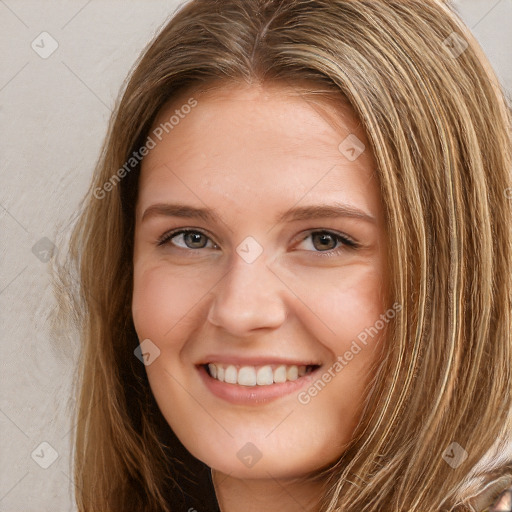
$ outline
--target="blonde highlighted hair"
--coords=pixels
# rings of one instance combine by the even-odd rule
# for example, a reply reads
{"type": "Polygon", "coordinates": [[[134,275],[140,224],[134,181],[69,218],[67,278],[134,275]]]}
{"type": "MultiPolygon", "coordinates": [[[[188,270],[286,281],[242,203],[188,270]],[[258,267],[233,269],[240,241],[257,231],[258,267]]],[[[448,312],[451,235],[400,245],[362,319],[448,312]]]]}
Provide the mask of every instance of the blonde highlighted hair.
{"type": "Polygon", "coordinates": [[[132,257],[138,168],[133,169],[100,199],[96,193],[147,139],[150,128],[162,105],[179,93],[235,82],[282,83],[324,97],[349,102],[362,124],[375,157],[387,222],[390,301],[402,304],[402,312],[389,327],[387,349],[376,373],[352,442],[335,466],[324,471],[325,487],[321,511],[372,512],[472,511],[483,504],[477,495],[497,481],[512,483],[512,193],[512,116],[504,92],[478,44],[448,3],[434,0],[194,0],[184,5],[146,48],[133,69],[114,112],[97,169],[71,237],[68,260],[59,267],[58,294],[69,293],[63,315],[73,314],[81,343],[77,389],[77,423],[74,448],[76,499],[79,512],[136,510],[150,512],[175,510],[169,496],[201,467],[174,448],[150,389],[143,366],[132,353],[139,343],[131,319],[132,257]],[[446,450],[456,442],[468,455],[459,466],[447,463],[446,450]]]}

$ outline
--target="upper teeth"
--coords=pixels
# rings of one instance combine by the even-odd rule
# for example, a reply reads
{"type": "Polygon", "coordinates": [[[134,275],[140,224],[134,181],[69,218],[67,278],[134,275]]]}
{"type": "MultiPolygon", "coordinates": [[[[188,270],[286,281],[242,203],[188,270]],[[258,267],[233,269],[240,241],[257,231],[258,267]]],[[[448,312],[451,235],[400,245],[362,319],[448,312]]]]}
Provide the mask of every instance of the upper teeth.
{"type": "Polygon", "coordinates": [[[306,374],[306,366],[288,365],[279,365],[274,368],[270,365],[258,367],[250,366],[243,366],[238,368],[234,365],[226,365],[209,363],[208,366],[209,372],[212,377],[222,382],[247,386],[264,385],[270,385],[274,383],[282,383],[287,381],[293,381],[306,374]]]}

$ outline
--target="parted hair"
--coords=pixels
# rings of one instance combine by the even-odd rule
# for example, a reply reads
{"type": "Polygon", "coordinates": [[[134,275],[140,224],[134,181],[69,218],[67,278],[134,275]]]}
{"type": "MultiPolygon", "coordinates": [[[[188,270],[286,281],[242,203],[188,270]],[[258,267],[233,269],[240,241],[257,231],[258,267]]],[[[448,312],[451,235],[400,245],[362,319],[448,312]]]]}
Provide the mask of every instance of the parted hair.
{"type": "Polygon", "coordinates": [[[512,396],[512,116],[506,95],[480,47],[448,2],[437,0],[193,0],[180,7],[138,58],[119,95],[91,184],[71,234],[66,261],[58,264],[56,284],[63,316],[75,325],[80,347],[76,385],[76,425],[73,448],[76,503],[80,512],[177,511],[173,497],[182,483],[193,479],[200,466],[177,448],[152,396],[143,366],[133,354],[138,342],[131,315],[134,225],[139,165],[128,173],[100,199],[96,193],[146,140],[160,108],[179,93],[225,83],[287,84],[327,102],[335,98],[350,103],[367,136],[375,161],[386,218],[390,302],[402,304],[402,313],[388,326],[386,346],[365,399],[364,409],[350,444],[337,462],[315,475],[326,483],[320,512],[428,512],[477,510],[478,494],[494,481],[512,474],[511,420],[512,396]],[[468,457],[459,464],[449,464],[454,448],[468,457]]]}

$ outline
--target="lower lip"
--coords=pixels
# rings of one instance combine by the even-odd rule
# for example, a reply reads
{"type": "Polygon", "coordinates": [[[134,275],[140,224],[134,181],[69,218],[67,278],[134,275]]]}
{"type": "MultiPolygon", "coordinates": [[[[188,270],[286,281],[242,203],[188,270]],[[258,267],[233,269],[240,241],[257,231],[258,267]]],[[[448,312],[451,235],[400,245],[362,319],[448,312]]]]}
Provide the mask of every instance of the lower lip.
{"type": "Polygon", "coordinates": [[[200,375],[207,388],[216,396],[230,403],[240,405],[253,405],[267,403],[276,400],[281,397],[297,392],[303,387],[309,384],[314,380],[316,375],[320,368],[317,368],[312,372],[293,381],[287,381],[283,383],[277,383],[269,385],[259,386],[246,386],[222,382],[210,376],[204,366],[197,367],[200,375]]]}

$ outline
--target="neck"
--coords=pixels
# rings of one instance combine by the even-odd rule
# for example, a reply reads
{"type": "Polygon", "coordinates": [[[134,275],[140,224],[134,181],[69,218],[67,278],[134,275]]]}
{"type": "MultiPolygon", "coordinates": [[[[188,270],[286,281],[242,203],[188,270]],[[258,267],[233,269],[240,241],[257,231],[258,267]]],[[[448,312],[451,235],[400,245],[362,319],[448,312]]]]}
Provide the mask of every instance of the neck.
{"type": "Polygon", "coordinates": [[[212,470],[212,478],[217,498],[221,512],[260,512],[264,510],[268,512],[295,512],[299,510],[306,512],[319,512],[319,501],[322,491],[322,484],[318,482],[308,482],[293,480],[280,480],[271,478],[265,479],[243,480],[212,470]]]}

